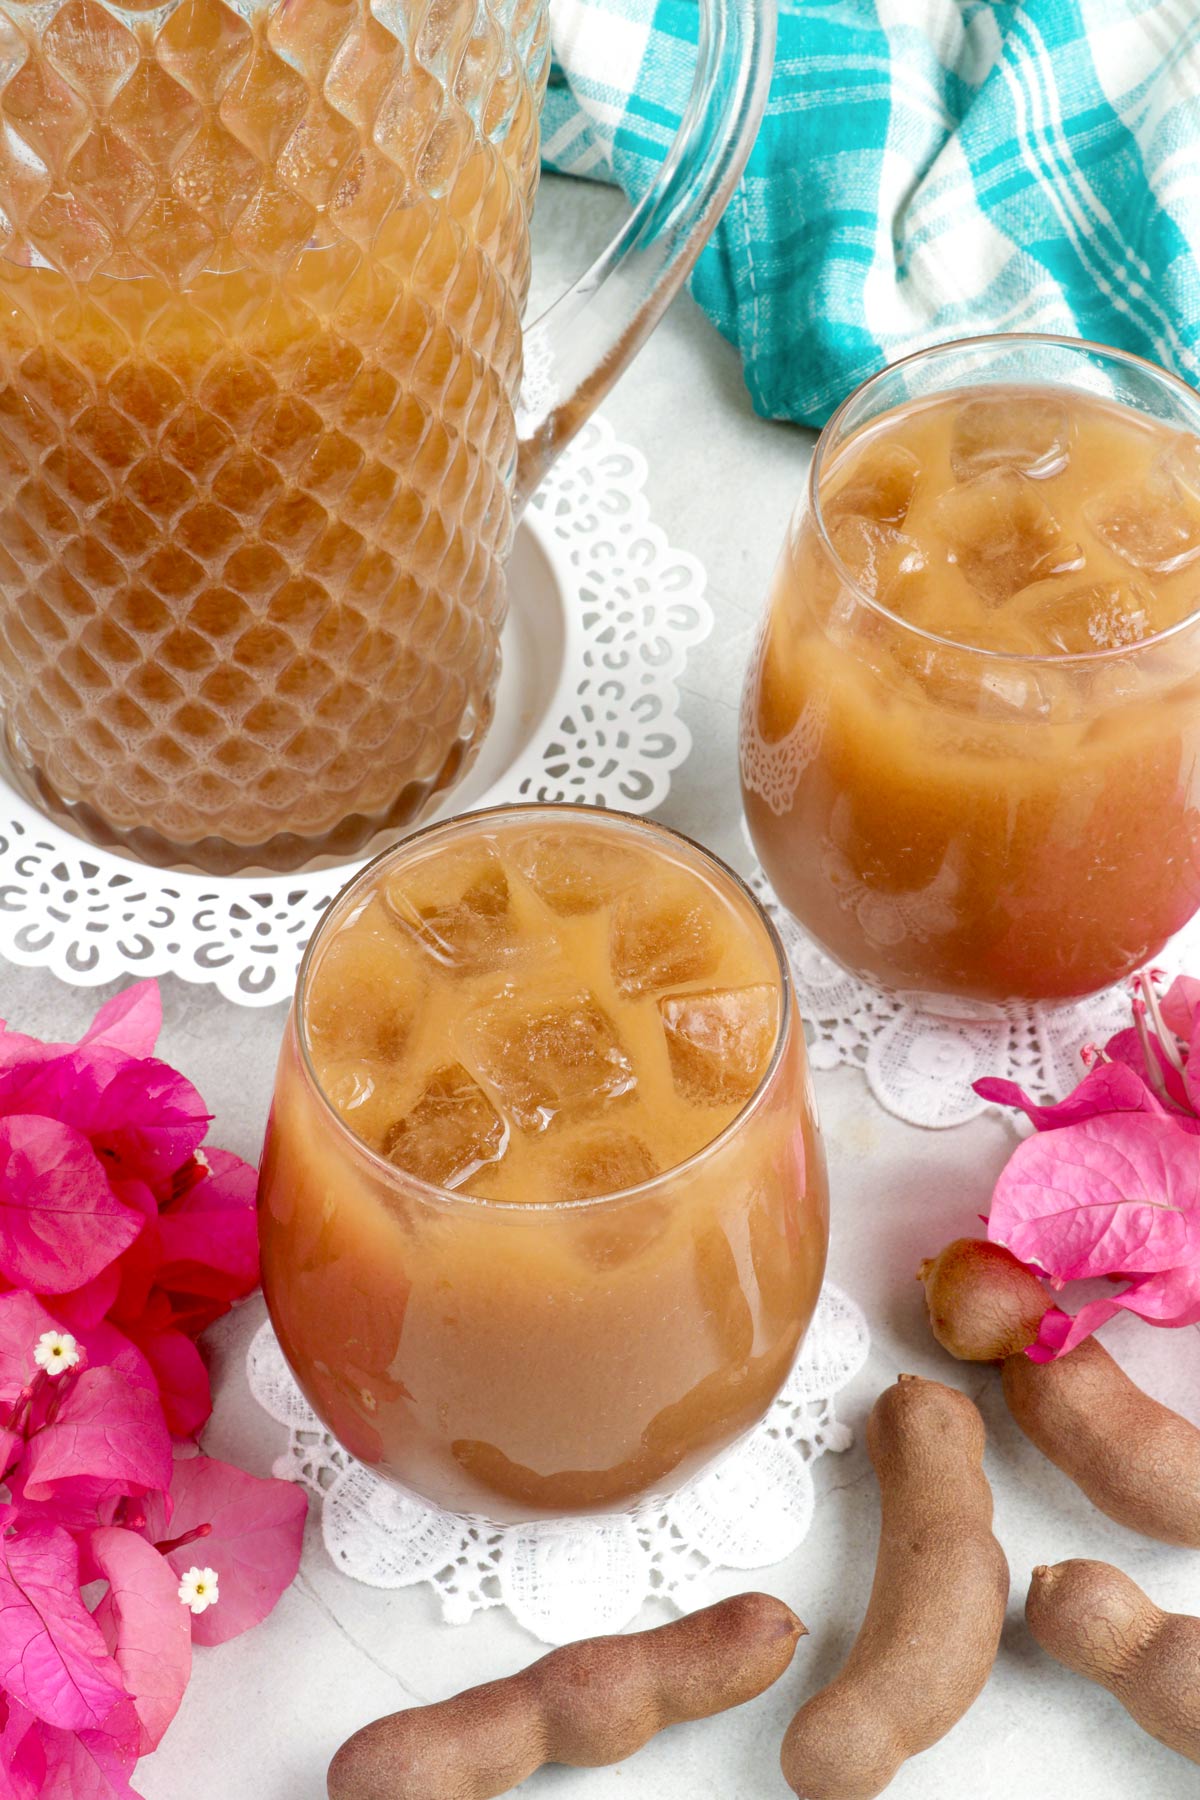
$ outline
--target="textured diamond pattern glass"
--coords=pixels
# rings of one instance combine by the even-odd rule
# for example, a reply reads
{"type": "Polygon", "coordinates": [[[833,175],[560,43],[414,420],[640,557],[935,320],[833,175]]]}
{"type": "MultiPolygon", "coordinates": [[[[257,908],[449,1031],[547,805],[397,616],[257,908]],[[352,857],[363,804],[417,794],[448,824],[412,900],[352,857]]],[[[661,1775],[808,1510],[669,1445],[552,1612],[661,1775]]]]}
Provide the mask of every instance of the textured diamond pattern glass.
{"type": "Polygon", "coordinates": [[[151,11],[88,0],[0,0],[0,689],[10,750],[51,803],[71,808],[87,829],[216,867],[261,859],[281,865],[359,843],[382,824],[408,819],[461,772],[490,717],[512,516],[516,399],[547,30],[543,0],[281,0],[259,6],[197,0],[151,11]]]}

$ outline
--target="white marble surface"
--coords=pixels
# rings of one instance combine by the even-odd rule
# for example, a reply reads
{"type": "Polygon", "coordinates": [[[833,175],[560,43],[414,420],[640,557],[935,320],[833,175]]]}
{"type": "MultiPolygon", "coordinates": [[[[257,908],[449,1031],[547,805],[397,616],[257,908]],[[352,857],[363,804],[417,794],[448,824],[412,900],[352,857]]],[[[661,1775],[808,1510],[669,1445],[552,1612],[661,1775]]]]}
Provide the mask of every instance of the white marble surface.
{"type": "MultiPolygon", "coordinates": [[[[979,1400],[987,1422],[998,1528],[1012,1564],[1013,1592],[997,1667],[981,1700],[951,1736],[902,1771],[889,1791],[898,1800],[1073,1800],[1180,1799],[1200,1793],[1200,1771],[1141,1735],[1113,1700],[1045,1659],[1024,1629],[1021,1606],[1033,1565],[1085,1554],[1119,1562],[1164,1605],[1200,1613],[1200,1558],[1148,1544],[1099,1517],[1011,1426],[991,1372],[950,1364],[927,1336],[914,1270],[921,1257],[955,1234],[971,1231],[1012,1141],[1007,1124],[989,1117],[942,1135],[920,1132],[881,1113],[852,1069],[817,1078],[835,1203],[830,1272],[865,1306],[875,1337],[870,1365],[843,1398],[842,1413],[858,1430],[876,1393],[903,1368],[957,1383],[979,1400]]],[[[150,1800],[322,1800],[327,1761],[342,1738],[371,1717],[518,1669],[541,1649],[498,1611],[457,1629],[440,1625],[427,1589],[385,1594],[354,1585],[332,1569],[311,1522],[301,1577],[265,1625],[229,1646],[199,1653],[183,1708],[160,1750],[140,1766],[137,1787],[150,1800]]],[[[688,300],[680,301],[604,408],[619,433],[648,454],[653,515],[673,540],[706,562],[718,631],[689,666],[685,712],[697,740],[694,756],[678,776],[664,816],[742,863],[733,747],[738,683],[776,547],[807,460],[809,436],[753,417],[734,356],[688,300]]],[[[810,1538],[791,1560],[726,1589],[758,1584],[787,1599],[811,1627],[791,1670],[774,1690],[735,1714],[668,1732],[628,1763],[608,1771],[543,1771],[521,1791],[553,1800],[787,1800],[777,1750],[791,1710],[838,1667],[852,1639],[870,1587],[878,1513],[876,1488],[861,1446],[817,1466],[818,1513],[810,1538]]],[[[283,1010],[238,1011],[207,991],[166,980],[163,1054],[195,1080],[216,1114],[213,1140],[253,1158],[260,1141],[283,1010]]],[[[255,1299],[210,1334],[217,1400],[205,1447],[267,1474],[283,1433],[255,1409],[244,1380],[244,1351],[263,1311],[255,1299]]],[[[620,202],[603,191],[550,183],[538,214],[539,279],[546,288],[581,262],[620,214],[620,202]]],[[[1130,1326],[1107,1340],[1140,1380],[1174,1405],[1200,1419],[1200,1335],[1130,1326]]],[[[23,1029],[61,1038],[81,1030],[100,996],[66,988],[42,972],[4,968],[1,1013],[23,1029]]]]}

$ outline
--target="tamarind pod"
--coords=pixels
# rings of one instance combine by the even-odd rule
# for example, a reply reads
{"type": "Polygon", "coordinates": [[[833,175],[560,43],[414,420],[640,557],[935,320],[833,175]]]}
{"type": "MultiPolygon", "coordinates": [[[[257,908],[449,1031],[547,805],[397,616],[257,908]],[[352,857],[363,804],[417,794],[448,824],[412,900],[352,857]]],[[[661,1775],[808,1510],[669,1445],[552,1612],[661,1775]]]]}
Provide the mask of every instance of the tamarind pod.
{"type": "Polygon", "coordinates": [[[1014,1419],[1034,1444],[1079,1486],[1096,1507],[1117,1522],[1156,1540],[1200,1549],[1200,1431],[1179,1414],[1144,1393],[1094,1338],[1087,1338],[1066,1356],[1041,1365],[1022,1355],[1009,1357],[1002,1366],[1003,1393],[1014,1419]]]}
{"type": "Polygon", "coordinates": [[[1026,1603],[1026,1619],[1038,1644],[1061,1664],[1110,1691],[1143,1730],[1193,1762],[1200,1763],[1200,1618],[1160,1610],[1133,1580],[1111,1564],[1082,1558],[1035,1568],[1026,1603]]]}
{"type": "Polygon", "coordinates": [[[754,1592],[738,1595],[663,1626],[639,1633],[593,1638],[556,1649],[518,1674],[473,1688],[441,1703],[401,1711],[374,1722],[350,1738],[336,1754],[328,1772],[328,1800],[489,1800],[507,1792],[547,1762],[587,1767],[622,1761],[667,1725],[706,1717],[744,1703],[770,1687],[785,1671],[806,1628],[783,1601],[754,1592]]]}
{"type": "Polygon", "coordinates": [[[991,1490],[983,1470],[984,1422],[969,1397],[939,1382],[904,1374],[880,1395],[867,1422],[867,1449],[880,1483],[882,1518],[873,1587],[863,1624],[840,1674],[801,1707],[784,1738],[781,1762],[786,1783],[804,1800],[875,1800],[906,1760],[947,1734],[980,1693],[997,1655],[1007,1599],[1007,1562],[991,1528],[991,1490]]]}
{"type": "Polygon", "coordinates": [[[938,1342],[956,1359],[975,1362],[999,1362],[1036,1341],[1043,1316],[1052,1302],[1037,1276],[1003,1247],[985,1240],[962,1238],[951,1242],[935,1257],[923,1261],[917,1273],[924,1286],[931,1329],[938,1342]]]}
{"type": "Polygon", "coordinates": [[[1009,1588],[1007,1560],[991,1529],[992,1495],[981,1465],[986,1435],[980,1413],[967,1396],[940,1383],[904,1375],[875,1402],[867,1427],[867,1447],[879,1480],[883,1513],[875,1575],[866,1615],[848,1659],[835,1679],[800,1708],[786,1734],[781,1753],[783,1775],[801,1800],[872,1800],[887,1787],[905,1760],[941,1739],[967,1710],[985,1685],[997,1653],[1009,1588]]]}

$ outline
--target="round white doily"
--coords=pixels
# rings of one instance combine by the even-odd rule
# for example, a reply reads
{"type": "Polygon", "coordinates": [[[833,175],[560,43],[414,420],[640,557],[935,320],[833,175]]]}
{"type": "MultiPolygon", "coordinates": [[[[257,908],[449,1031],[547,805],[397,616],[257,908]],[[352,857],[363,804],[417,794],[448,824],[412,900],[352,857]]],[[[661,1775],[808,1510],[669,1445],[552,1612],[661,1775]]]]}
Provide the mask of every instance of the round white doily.
{"type": "MultiPolygon", "coordinates": [[[[504,634],[504,666],[493,725],[474,770],[440,810],[447,814],[507,800],[587,801],[641,814],[660,805],[691,744],[679,712],[678,684],[689,650],[712,630],[703,568],[694,556],[672,548],[649,516],[644,457],[617,441],[606,421],[593,418],[550,471],[519,528],[510,567],[511,612],[504,634]]],[[[300,957],[318,917],[362,859],[310,873],[222,878],[153,868],[113,851],[88,846],[16,793],[0,769],[0,955],[20,964],[46,966],[69,983],[92,986],[126,975],[173,973],[193,982],[214,984],[226,998],[249,1006],[290,998],[300,957]]]]}
{"type": "Polygon", "coordinates": [[[437,1595],[445,1621],[460,1624],[482,1609],[503,1605],[529,1632],[552,1645],[622,1628],[650,1598],[664,1599],[682,1611],[707,1603],[709,1572],[719,1568],[750,1571],[788,1557],[807,1534],[814,1509],[813,1462],[828,1450],[844,1451],[853,1439],[836,1415],[835,1396],[864,1365],[869,1351],[868,1327],[857,1305],[827,1284],[796,1366],[764,1422],[710,1471],[669,1498],[629,1514],[505,1527],[441,1512],[399,1492],[357,1463],[325,1431],[296,1387],[268,1322],[255,1336],[247,1359],[250,1388],[265,1411],[289,1429],[288,1449],[275,1465],[277,1476],[303,1481],[320,1499],[323,1538],[335,1565],[357,1581],[388,1590],[427,1582],[437,1595]]]}
{"type": "MultiPolygon", "coordinates": [[[[1080,1081],[1085,1069],[1079,1054],[1086,1044],[1100,1043],[1131,1024],[1131,990],[1123,984],[1071,1005],[999,1008],[982,1018],[980,1005],[941,998],[936,1012],[901,997],[884,995],[845,971],[818,948],[775,895],[762,870],[756,867],[749,882],[777,924],[792,965],[799,1007],[808,1032],[810,1065],[817,1071],[848,1065],[861,1069],[875,1098],[887,1111],[909,1123],[934,1128],[957,1126],[986,1111],[990,1105],[973,1091],[972,1082],[987,1075],[1013,1079],[1043,1102],[1059,1099],[1080,1081]]],[[[1171,941],[1157,963],[1171,974],[1200,965],[1200,918],[1171,941]]]]}

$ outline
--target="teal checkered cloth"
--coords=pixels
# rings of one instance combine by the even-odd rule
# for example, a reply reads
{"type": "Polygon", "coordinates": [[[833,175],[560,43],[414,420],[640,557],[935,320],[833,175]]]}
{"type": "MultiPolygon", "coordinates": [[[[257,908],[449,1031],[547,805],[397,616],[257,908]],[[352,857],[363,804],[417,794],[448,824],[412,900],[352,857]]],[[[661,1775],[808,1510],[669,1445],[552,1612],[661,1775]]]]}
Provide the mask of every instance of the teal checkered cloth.
{"type": "MultiPolygon", "coordinates": [[[[894,358],[933,342],[986,331],[1053,331],[1129,348],[1200,383],[1200,5],[1187,0],[781,0],[779,46],[767,114],[745,176],[693,277],[695,297],[741,353],[754,406],[764,415],[820,424],[855,383],[894,358]]],[[[647,188],[672,139],[690,87],[698,20],[696,0],[553,0],[555,62],[545,124],[544,159],[555,170],[614,181],[635,198],[647,188]]]]}

